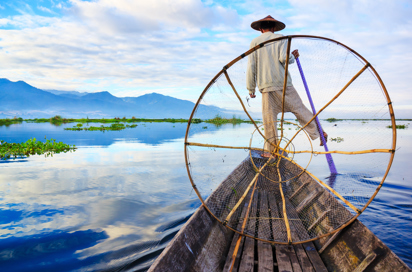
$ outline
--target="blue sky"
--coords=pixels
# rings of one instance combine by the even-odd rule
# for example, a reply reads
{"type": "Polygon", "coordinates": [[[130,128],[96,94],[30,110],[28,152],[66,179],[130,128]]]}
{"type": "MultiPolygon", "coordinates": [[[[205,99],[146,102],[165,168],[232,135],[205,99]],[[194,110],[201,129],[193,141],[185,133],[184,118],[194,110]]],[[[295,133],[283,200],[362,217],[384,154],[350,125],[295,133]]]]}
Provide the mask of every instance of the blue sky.
{"type": "Polygon", "coordinates": [[[260,34],[250,28],[250,23],[269,14],[286,23],[287,27],[280,34],[304,34],[328,37],[346,44],[364,56],[376,69],[384,81],[394,103],[397,117],[412,117],[412,97],[410,69],[412,54],[410,47],[412,43],[412,6],[408,0],[387,1],[379,0],[345,1],[337,0],[241,1],[153,0],[149,1],[113,0],[100,0],[90,1],[72,0],[62,1],[58,0],[10,1],[0,1],[0,76],[14,81],[23,80],[39,88],[48,89],[88,91],[86,92],[108,91],[117,96],[138,96],[146,93],[155,92],[195,101],[206,84],[225,64],[248,49],[251,39],[260,34]]]}

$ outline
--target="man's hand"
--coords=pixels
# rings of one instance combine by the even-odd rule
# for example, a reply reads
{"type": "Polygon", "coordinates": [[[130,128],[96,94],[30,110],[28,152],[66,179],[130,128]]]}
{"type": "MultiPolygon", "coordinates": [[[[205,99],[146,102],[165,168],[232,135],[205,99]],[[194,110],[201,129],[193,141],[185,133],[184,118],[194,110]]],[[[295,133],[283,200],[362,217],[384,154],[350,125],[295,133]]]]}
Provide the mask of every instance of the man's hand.
{"type": "Polygon", "coordinates": [[[297,49],[296,48],[293,52],[292,50],[292,54],[295,58],[295,59],[299,57],[299,53],[297,49]]]}
{"type": "Polygon", "coordinates": [[[250,94],[251,99],[252,98],[255,98],[257,96],[254,94],[250,94]]]}

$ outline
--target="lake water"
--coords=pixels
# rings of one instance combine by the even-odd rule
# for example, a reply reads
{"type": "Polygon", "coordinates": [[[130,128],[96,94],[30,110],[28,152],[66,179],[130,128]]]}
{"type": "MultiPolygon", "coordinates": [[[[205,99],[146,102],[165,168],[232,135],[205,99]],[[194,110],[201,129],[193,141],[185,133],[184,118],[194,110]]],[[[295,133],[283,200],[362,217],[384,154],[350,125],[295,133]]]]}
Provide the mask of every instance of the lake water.
{"type": "MultiPolygon", "coordinates": [[[[0,127],[0,139],[9,142],[22,142],[34,137],[40,140],[52,138],[79,147],[75,152],[58,154],[47,158],[41,155],[0,162],[0,271],[87,271],[100,270],[145,271],[196,209],[200,203],[190,184],[185,167],[183,144],[186,124],[174,123],[141,123],[135,128],[129,128],[122,131],[64,131],[63,127],[71,127],[76,124],[59,125],[24,123],[0,127]]],[[[398,130],[397,152],[390,172],[380,192],[359,219],[412,268],[412,184],[410,157],[412,153],[412,129],[398,130]]],[[[202,123],[195,125],[190,135],[214,144],[214,139],[220,139],[222,144],[234,144],[246,140],[241,146],[248,146],[253,127],[249,124],[216,126],[202,123]],[[234,137],[222,137],[222,135],[237,135],[234,137]]],[[[326,129],[330,136],[339,136],[345,139],[342,143],[330,143],[330,149],[346,149],[349,143],[352,147],[357,144],[350,141],[350,137],[363,129],[360,121],[344,121],[335,126],[326,123],[326,129]]],[[[352,173],[362,173],[373,164],[369,161],[359,164],[342,161],[337,158],[338,171],[348,175],[352,173]]],[[[311,163],[308,169],[323,179],[329,175],[325,161],[318,156],[311,163]]],[[[191,159],[192,166],[203,165],[206,170],[212,166],[200,151],[200,156],[193,155],[191,159]]],[[[231,159],[230,151],[224,162],[227,170],[237,163],[235,158],[231,159]]],[[[220,181],[202,184],[204,192],[212,191],[220,181]]],[[[382,132],[388,122],[372,121],[382,132]]],[[[242,155],[236,159],[244,159],[248,154],[242,150],[242,155]]],[[[205,175],[199,167],[197,178],[205,175]]]]}

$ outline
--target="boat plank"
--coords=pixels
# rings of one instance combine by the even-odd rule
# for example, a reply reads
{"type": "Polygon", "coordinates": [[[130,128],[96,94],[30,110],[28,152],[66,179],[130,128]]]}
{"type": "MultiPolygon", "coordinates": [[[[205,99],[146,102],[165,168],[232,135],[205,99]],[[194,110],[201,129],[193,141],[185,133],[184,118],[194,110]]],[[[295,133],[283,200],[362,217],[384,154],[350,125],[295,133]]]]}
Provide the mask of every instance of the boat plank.
{"type": "Polygon", "coordinates": [[[286,272],[293,272],[293,269],[291,263],[289,250],[287,245],[276,245],[276,258],[278,265],[279,271],[286,272]]]}
{"type": "Polygon", "coordinates": [[[313,243],[311,242],[306,242],[308,243],[304,243],[303,246],[316,272],[328,272],[328,271],[325,265],[319,255],[313,243]]]}
{"type": "Polygon", "coordinates": [[[273,272],[274,267],[273,256],[272,246],[268,243],[260,241],[257,242],[258,248],[258,271],[261,272],[273,272]]]}
{"type": "MultiPolygon", "coordinates": [[[[245,237],[245,244],[243,250],[242,259],[239,268],[239,272],[253,272],[254,267],[255,239],[249,237],[245,237]]],[[[245,230],[245,233],[255,236],[256,226],[257,207],[258,203],[258,195],[255,191],[251,204],[250,211],[247,221],[248,220],[245,230]]]]}
{"type": "MultiPolygon", "coordinates": [[[[196,259],[203,254],[207,254],[210,259],[217,260],[226,252],[227,244],[233,235],[224,228],[220,228],[217,224],[219,224],[206,210],[205,208],[201,206],[194,215],[190,218],[188,222],[174,238],[173,243],[169,243],[168,245],[148,271],[194,271],[196,259]],[[214,251],[212,253],[201,250],[209,243],[213,243],[214,251]],[[209,230],[217,228],[217,232],[212,232],[209,230]],[[176,254],[180,258],[175,258],[176,254]],[[168,254],[169,252],[173,252],[173,254],[168,254]],[[189,266],[191,269],[187,270],[189,266]],[[218,234],[218,236],[213,236],[218,234]]],[[[219,261],[210,268],[212,271],[219,268],[219,261]]]]}
{"type": "MultiPolygon", "coordinates": [[[[238,265],[239,267],[241,253],[243,249],[244,240],[245,240],[243,236],[242,237],[237,233],[236,233],[231,243],[229,250],[224,267],[223,271],[237,271],[238,265]],[[236,246],[237,243],[240,243],[239,246],[236,256],[233,256],[236,246]],[[233,258],[235,258],[234,264],[233,262],[233,258]],[[233,268],[232,266],[233,263],[233,268]]],[[[243,218],[246,216],[247,208],[249,202],[250,196],[250,192],[245,199],[244,204],[242,208],[241,218],[243,218]]],[[[237,228],[240,229],[242,225],[243,221],[241,220],[240,219],[237,228]]]]}
{"type": "MultiPolygon", "coordinates": [[[[259,221],[259,230],[258,228],[259,237],[269,240],[270,236],[269,230],[270,230],[269,222],[269,218],[268,205],[268,200],[266,191],[259,192],[260,204],[259,211],[261,219],[259,221]]],[[[258,272],[273,272],[273,255],[272,246],[268,243],[263,242],[258,240],[258,272]]]]}
{"type": "MultiPolygon", "coordinates": [[[[300,244],[297,245],[293,246],[294,251],[297,259],[300,265],[301,270],[297,270],[298,268],[296,270],[298,271],[311,272],[315,271],[311,261],[306,253],[304,247],[300,244]]],[[[291,223],[290,225],[291,229],[292,240],[295,241],[299,240],[299,237],[297,229],[297,221],[296,214],[292,214],[295,215],[290,218],[291,220],[292,218],[291,223]]],[[[288,209],[291,209],[291,204],[286,198],[285,202],[286,202],[288,206],[288,209]]],[[[295,266],[294,269],[295,270],[295,266]]]]}
{"type": "MultiPolygon", "coordinates": [[[[298,214],[293,205],[287,198],[285,201],[286,202],[287,210],[291,218],[296,219],[292,221],[291,227],[292,226],[294,230],[299,236],[300,239],[308,239],[309,237],[305,228],[302,222],[299,218],[298,214]]],[[[317,272],[327,272],[326,267],[319,255],[313,243],[312,242],[308,242],[303,244],[304,249],[313,266],[314,270],[317,272]]],[[[312,195],[319,194],[317,193],[312,195]]]]}
{"type": "Polygon", "coordinates": [[[290,246],[287,246],[288,256],[289,254],[289,259],[290,259],[293,270],[293,272],[302,272],[302,269],[296,253],[295,252],[294,247],[292,245],[288,245],[290,246]]]}
{"type": "Polygon", "coordinates": [[[238,272],[253,272],[254,266],[254,255],[255,239],[249,237],[245,237],[245,242],[241,261],[238,272]]]}
{"type": "Polygon", "coordinates": [[[361,272],[365,271],[370,264],[374,261],[377,256],[378,255],[374,252],[373,252],[367,256],[353,272],[361,272]]]}
{"type": "Polygon", "coordinates": [[[301,244],[297,245],[295,245],[294,248],[299,261],[302,269],[305,272],[313,272],[315,271],[309,258],[306,253],[306,252],[301,244]]]}
{"type": "MultiPolygon", "coordinates": [[[[280,218],[279,213],[278,206],[276,202],[276,198],[274,193],[268,193],[268,201],[270,212],[271,210],[273,236],[275,240],[280,238],[279,235],[286,236],[286,227],[282,220],[276,218],[280,218]]],[[[293,270],[290,255],[291,257],[291,253],[287,245],[281,245],[277,244],[279,245],[275,245],[276,253],[276,258],[278,265],[279,271],[289,271],[293,272],[293,270]]]]}

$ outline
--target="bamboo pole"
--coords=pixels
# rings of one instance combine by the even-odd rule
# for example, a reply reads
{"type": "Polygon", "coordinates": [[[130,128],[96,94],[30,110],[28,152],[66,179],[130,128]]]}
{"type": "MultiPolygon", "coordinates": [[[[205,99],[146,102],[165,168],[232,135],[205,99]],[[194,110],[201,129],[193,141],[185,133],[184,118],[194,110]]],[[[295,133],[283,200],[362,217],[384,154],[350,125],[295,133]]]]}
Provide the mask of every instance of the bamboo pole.
{"type": "Polygon", "coordinates": [[[292,240],[290,227],[288,218],[286,210],[286,203],[284,195],[282,186],[281,177],[279,169],[279,164],[278,162],[277,169],[277,170],[279,178],[279,189],[281,194],[282,200],[282,210],[284,218],[285,225],[287,230],[287,233],[288,243],[292,243],[292,240]]]}
{"type": "MultiPolygon", "coordinates": [[[[281,141],[283,138],[283,131],[284,115],[286,88],[287,85],[288,71],[289,60],[291,44],[291,38],[289,37],[287,41],[287,49],[285,63],[285,69],[283,86],[282,99],[282,105],[281,126],[281,130],[280,128],[281,134],[279,139],[274,139],[278,141],[277,146],[274,152],[278,153],[278,150],[280,146],[281,141]]],[[[288,242],[292,244],[292,240],[290,227],[288,218],[286,210],[286,203],[283,191],[282,184],[282,179],[279,168],[280,162],[280,160],[278,160],[277,165],[277,169],[279,180],[279,188],[281,195],[282,199],[283,211],[284,220],[287,231],[288,242]]],[[[290,144],[290,140],[285,147],[286,149],[289,144],[290,144]]],[[[283,156],[284,151],[283,149],[282,154],[283,156]]]]}
{"type": "MultiPolygon", "coordinates": [[[[291,151],[288,153],[297,154],[305,153],[318,154],[329,154],[333,153],[337,154],[354,155],[364,154],[377,153],[391,153],[395,151],[392,149],[369,149],[371,150],[349,151],[341,151],[337,150],[325,152],[326,151],[312,151],[308,150],[298,151],[291,151]]],[[[268,151],[263,148],[245,147],[226,146],[220,145],[205,144],[193,142],[187,142],[186,145],[194,146],[218,148],[233,149],[253,150],[258,151],[268,151]]],[[[280,150],[285,150],[282,148],[280,148],[280,150]]]]}
{"type": "MultiPolygon", "coordinates": [[[[284,220],[284,218],[270,217],[250,217],[247,219],[263,219],[267,220],[272,219],[280,220],[284,220]]],[[[289,220],[296,220],[303,221],[301,220],[305,221],[305,219],[295,218],[289,218],[289,220]]]]}
{"type": "Polygon", "coordinates": [[[248,112],[241,98],[235,88],[229,77],[229,76],[226,70],[224,70],[224,74],[228,82],[238,99],[241,104],[242,107],[244,111],[252,122],[257,130],[258,130],[262,137],[266,140],[267,140],[264,135],[260,132],[257,125],[253,119],[248,112]]]}
{"type": "Polygon", "coordinates": [[[245,147],[226,146],[221,145],[205,144],[193,142],[187,142],[186,145],[194,146],[207,147],[219,148],[234,149],[252,150],[258,151],[262,151],[264,150],[263,148],[245,147]]]}
{"type": "Polygon", "coordinates": [[[307,173],[314,179],[319,182],[319,183],[325,187],[332,193],[339,198],[346,204],[359,214],[361,211],[354,206],[342,196],[337,192],[333,189],[318,178],[311,173],[306,169],[305,169],[294,161],[287,157],[285,157],[285,159],[302,169],[307,173]]]}
{"type": "MultiPolygon", "coordinates": [[[[279,139],[279,143],[277,145],[279,148],[281,140],[283,137],[283,131],[284,113],[285,103],[286,85],[287,87],[288,69],[289,61],[291,42],[291,38],[289,37],[287,41],[287,48],[285,64],[285,68],[284,79],[282,97],[282,106],[281,125],[281,135],[279,139]]],[[[274,150],[277,152],[278,149],[274,150]]]]}
{"type": "Polygon", "coordinates": [[[250,183],[249,184],[244,193],[237,203],[235,205],[226,218],[224,222],[227,223],[228,223],[230,219],[234,213],[240,205],[248,193],[250,189],[255,183],[260,173],[258,171],[250,183]]]}
{"type": "Polygon", "coordinates": [[[254,194],[256,188],[257,182],[255,182],[254,185],[249,202],[247,210],[241,229],[241,233],[236,244],[233,255],[232,256],[232,262],[230,271],[232,271],[234,266],[234,264],[237,254],[244,231],[250,211],[251,204],[253,200],[254,194]]]}
{"type": "Polygon", "coordinates": [[[325,187],[336,196],[340,199],[353,210],[357,213],[359,214],[362,212],[352,204],[337,192],[328,185],[322,181],[314,175],[313,174],[306,170],[304,171],[309,174],[312,178],[319,182],[319,183],[325,187]]]}
{"type": "Polygon", "coordinates": [[[234,265],[234,264],[236,260],[237,253],[239,249],[241,241],[241,240],[243,237],[243,235],[239,235],[239,237],[238,237],[234,251],[232,255],[232,261],[230,266],[230,270],[228,271],[232,272],[234,265]]]}
{"type": "Polygon", "coordinates": [[[329,154],[334,153],[338,154],[355,155],[359,154],[378,153],[391,153],[395,151],[392,149],[370,149],[370,150],[350,151],[340,151],[338,150],[325,152],[323,151],[312,151],[308,150],[302,151],[295,151],[289,152],[295,154],[303,153],[322,154],[329,154]]]}
{"type": "Polygon", "coordinates": [[[242,196],[233,208],[226,218],[224,222],[226,223],[229,222],[230,219],[241,203],[246,196],[252,186],[257,180],[258,176],[260,175],[260,171],[262,171],[268,164],[270,160],[268,160],[260,169],[260,170],[255,176],[250,183],[246,189],[243,195],[242,196]]]}

